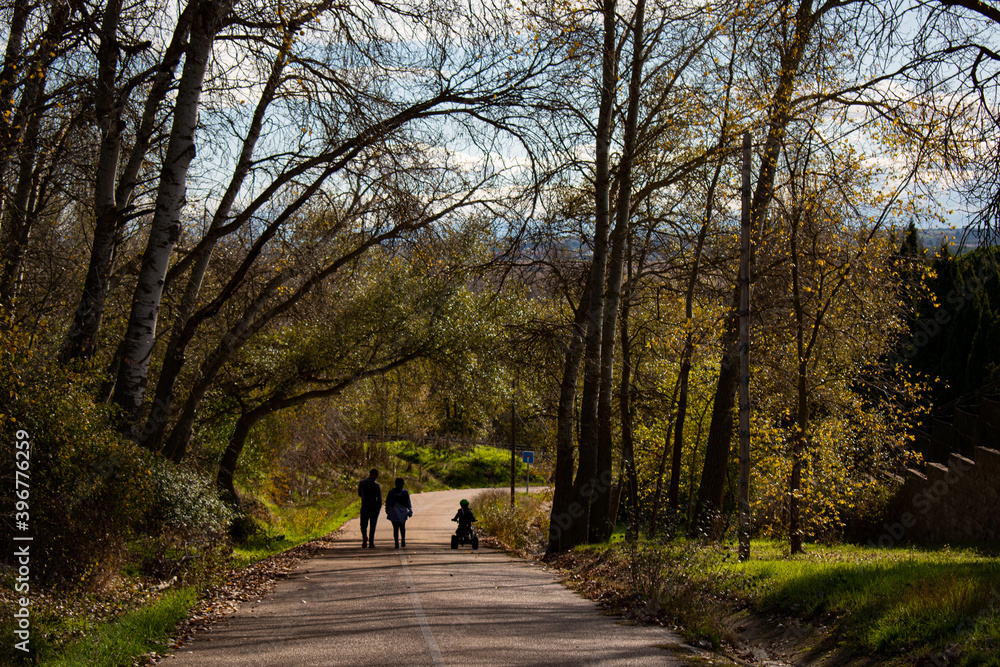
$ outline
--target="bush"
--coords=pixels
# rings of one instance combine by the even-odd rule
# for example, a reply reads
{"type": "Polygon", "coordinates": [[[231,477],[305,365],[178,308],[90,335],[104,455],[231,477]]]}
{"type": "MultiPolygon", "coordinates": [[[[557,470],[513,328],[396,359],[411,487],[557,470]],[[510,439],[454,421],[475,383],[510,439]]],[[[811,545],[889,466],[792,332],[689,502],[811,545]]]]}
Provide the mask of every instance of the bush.
{"type": "Polygon", "coordinates": [[[668,616],[684,626],[687,639],[708,639],[715,647],[719,646],[722,638],[726,633],[724,619],[729,613],[728,601],[741,596],[746,586],[746,578],[730,568],[732,556],[729,551],[717,544],[685,540],[674,540],[661,543],[654,541],[639,540],[622,542],[616,545],[627,574],[627,589],[639,606],[635,611],[654,617],[668,616]]]}
{"type": "Polygon", "coordinates": [[[238,512],[230,524],[229,529],[229,535],[235,544],[246,545],[250,539],[264,531],[263,526],[252,516],[243,512],[238,512]]]}
{"type": "MultiPolygon", "coordinates": [[[[25,335],[0,325],[0,456],[13,463],[16,440],[30,442],[30,459],[28,467],[27,531],[18,531],[32,536],[32,579],[72,585],[96,584],[119,567],[127,542],[145,522],[152,498],[151,454],[120,437],[112,425],[112,413],[108,407],[95,404],[91,397],[97,378],[93,373],[69,371],[58,365],[35,362],[25,335]]],[[[5,507],[14,507],[15,475],[13,467],[4,466],[2,497],[5,507]]],[[[16,516],[6,512],[2,520],[4,532],[14,534],[16,516]]]]}
{"type": "Polygon", "coordinates": [[[539,520],[539,507],[541,499],[536,496],[518,496],[518,502],[511,508],[509,492],[502,490],[492,490],[480,494],[472,501],[473,511],[476,516],[478,526],[495,538],[507,549],[513,551],[521,551],[541,544],[547,532],[547,526],[542,526],[539,520]]]}
{"type": "Polygon", "coordinates": [[[152,465],[155,499],[152,515],[153,526],[181,533],[190,539],[213,537],[226,533],[236,514],[232,508],[222,501],[214,484],[210,479],[192,471],[183,469],[164,459],[159,459],[152,465]]]}

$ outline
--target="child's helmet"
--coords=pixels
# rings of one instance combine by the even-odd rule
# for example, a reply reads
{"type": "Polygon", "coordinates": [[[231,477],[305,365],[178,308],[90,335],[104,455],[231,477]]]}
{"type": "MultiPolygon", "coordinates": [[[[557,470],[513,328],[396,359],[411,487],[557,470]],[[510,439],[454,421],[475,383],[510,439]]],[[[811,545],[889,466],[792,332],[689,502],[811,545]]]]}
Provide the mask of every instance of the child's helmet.
{"type": "Polygon", "coordinates": [[[460,500],[460,504],[462,507],[466,507],[469,506],[469,501],[465,499],[460,500]]]}

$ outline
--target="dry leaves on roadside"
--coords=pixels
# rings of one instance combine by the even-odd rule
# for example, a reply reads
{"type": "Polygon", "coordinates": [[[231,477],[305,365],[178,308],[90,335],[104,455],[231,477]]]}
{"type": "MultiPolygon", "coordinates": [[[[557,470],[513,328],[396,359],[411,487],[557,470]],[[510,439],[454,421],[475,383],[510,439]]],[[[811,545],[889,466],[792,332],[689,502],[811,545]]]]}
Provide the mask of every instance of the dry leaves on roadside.
{"type": "MultiPolygon", "coordinates": [[[[211,631],[211,626],[223,618],[237,611],[243,603],[260,601],[273,587],[278,580],[286,576],[301,560],[309,558],[323,550],[332,548],[339,534],[339,530],[325,536],[264,559],[246,568],[231,571],[226,578],[225,584],[208,589],[195,605],[190,616],[181,623],[169,641],[173,651],[181,648],[198,633],[211,631]]],[[[166,655],[151,653],[143,656],[135,662],[136,666],[154,664],[166,655]]]]}

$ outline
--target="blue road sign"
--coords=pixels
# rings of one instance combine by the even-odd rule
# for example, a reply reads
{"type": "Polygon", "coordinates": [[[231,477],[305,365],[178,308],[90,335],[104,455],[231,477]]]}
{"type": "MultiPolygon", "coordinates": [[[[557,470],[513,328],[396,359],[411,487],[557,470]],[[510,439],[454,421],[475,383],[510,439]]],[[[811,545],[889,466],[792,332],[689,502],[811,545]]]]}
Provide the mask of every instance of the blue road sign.
{"type": "Polygon", "coordinates": [[[522,451],[522,462],[529,464],[532,464],[534,461],[534,451],[522,451]]]}

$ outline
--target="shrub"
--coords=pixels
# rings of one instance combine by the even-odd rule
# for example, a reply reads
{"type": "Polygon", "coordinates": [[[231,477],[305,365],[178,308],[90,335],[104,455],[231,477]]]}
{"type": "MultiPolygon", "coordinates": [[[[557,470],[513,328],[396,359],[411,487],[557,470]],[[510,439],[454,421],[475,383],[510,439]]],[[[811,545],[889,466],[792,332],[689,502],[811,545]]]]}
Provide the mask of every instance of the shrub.
{"type": "Polygon", "coordinates": [[[661,543],[655,541],[639,540],[619,543],[627,576],[627,588],[635,600],[642,604],[641,612],[655,617],[665,615],[684,625],[687,638],[706,638],[717,648],[726,633],[724,619],[729,613],[727,601],[740,597],[746,588],[746,578],[730,567],[732,554],[720,545],[686,540],[674,540],[661,543]]]}
{"type": "MultiPolygon", "coordinates": [[[[842,540],[848,527],[857,532],[859,527],[877,521],[887,501],[897,487],[888,474],[909,460],[910,455],[904,452],[900,424],[905,424],[905,415],[896,416],[867,413],[859,398],[854,405],[840,406],[836,414],[818,417],[810,424],[811,440],[808,452],[802,457],[801,484],[798,493],[801,511],[801,530],[804,538],[831,544],[842,540]]],[[[751,504],[755,529],[761,536],[775,538],[788,535],[788,486],[793,462],[786,429],[767,422],[763,416],[753,421],[755,454],[751,504]]]]}
{"type": "Polygon", "coordinates": [[[499,541],[507,550],[518,551],[540,544],[547,533],[547,527],[543,527],[537,519],[540,500],[537,496],[520,496],[516,505],[511,508],[509,492],[502,490],[492,490],[479,494],[473,501],[472,506],[479,527],[499,541]]]}
{"type": "MultiPolygon", "coordinates": [[[[25,335],[0,323],[0,453],[6,461],[14,461],[15,440],[30,442],[28,531],[32,538],[32,579],[73,585],[96,584],[117,568],[125,551],[125,544],[145,522],[152,497],[151,454],[120,437],[112,425],[112,412],[108,407],[95,404],[91,397],[97,377],[94,373],[70,371],[56,364],[35,361],[25,335]]],[[[15,472],[5,464],[2,495],[5,507],[14,507],[15,472]]],[[[5,533],[13,534],[15,516],[6,512],[2,520],[5,533]]]]}
{"type": "Polygon", "coordinates": [[[253,537],[263,532],[264,528],[254,517],[244,512],[237,512],[229,526],[229,536],[235,543],[243,545],[247,543],[253,537]]]}
{"type": "Polygon", "coordinates": [[[190,539],[220,536],[227,531],[236,514],[233,509],[221,500],[214,484],[210,479],[193,471],[179,468],[169,461],[158,459],[152,466],[155,499],[152,516],[153,526],[181,533],[190,539]]]}

